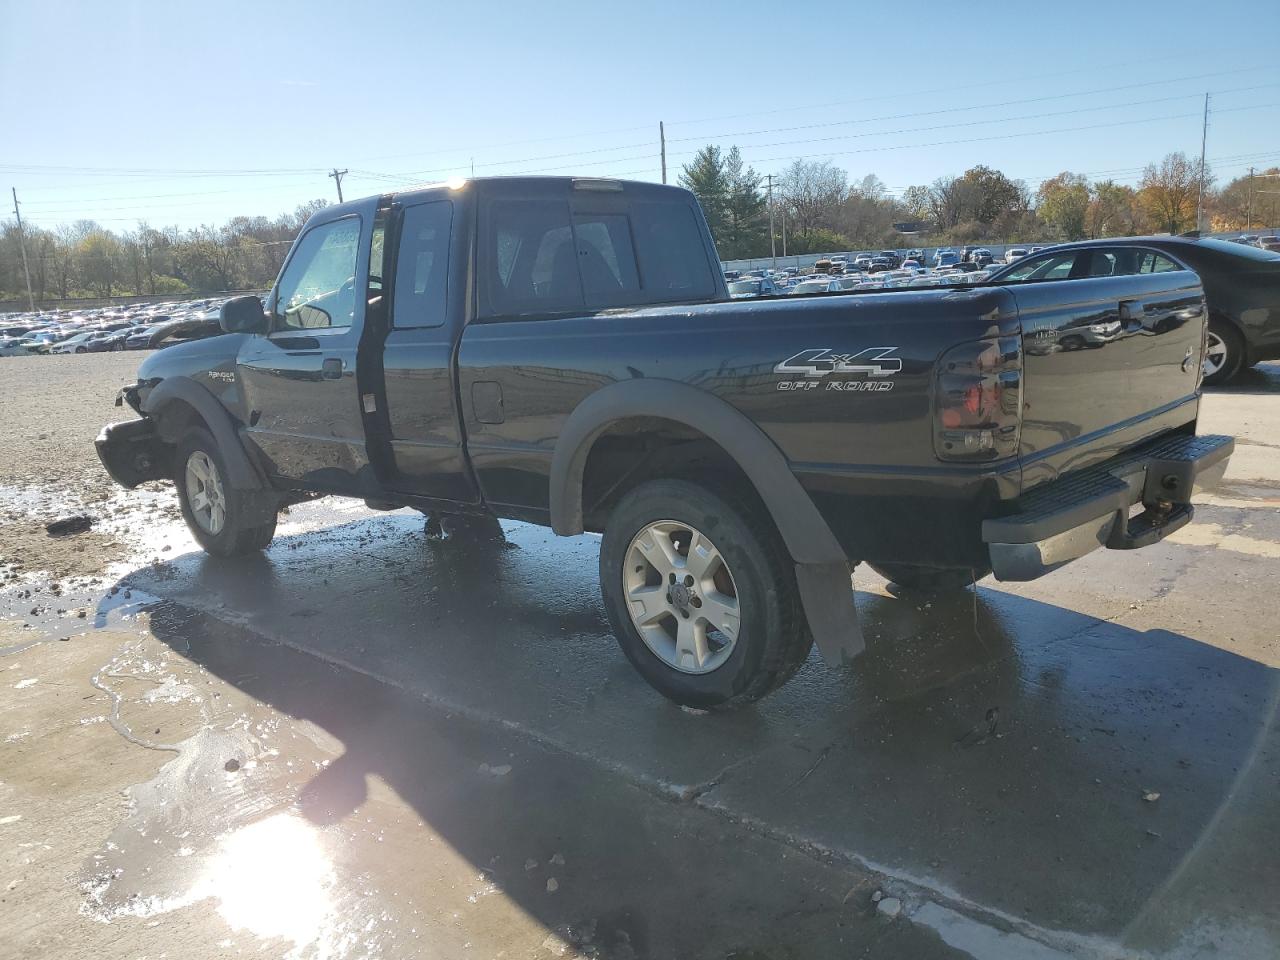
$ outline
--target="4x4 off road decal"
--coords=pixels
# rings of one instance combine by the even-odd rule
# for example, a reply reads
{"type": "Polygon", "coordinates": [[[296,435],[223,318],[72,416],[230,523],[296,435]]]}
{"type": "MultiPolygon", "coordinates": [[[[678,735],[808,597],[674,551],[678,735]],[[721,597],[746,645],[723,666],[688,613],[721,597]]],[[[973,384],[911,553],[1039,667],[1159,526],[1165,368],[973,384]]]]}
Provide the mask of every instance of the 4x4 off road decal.
{"type": "Polygon", "coordinates": [[[893,380],[885,380],[902,370],[902,359],[892,355],[898,347],[868,347],[855,354],[835,353],[826,348],[803,350],[775,366],[774,372],[780,374],[800,375],[807,379],[779,381],[777,389],[781,391],[806,391],[818,389],[840,392],[885,392],[893,389],[893,380]],[[825,379],[834,374],[860,374],[870,379],[861,380],[825,379]]]}

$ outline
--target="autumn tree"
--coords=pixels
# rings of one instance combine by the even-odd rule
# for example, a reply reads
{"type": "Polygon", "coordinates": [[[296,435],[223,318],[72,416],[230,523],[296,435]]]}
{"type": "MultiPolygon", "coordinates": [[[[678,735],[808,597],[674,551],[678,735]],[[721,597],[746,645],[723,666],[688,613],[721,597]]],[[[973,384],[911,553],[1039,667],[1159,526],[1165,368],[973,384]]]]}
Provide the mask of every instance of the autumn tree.
{"type": "MultiPolygon", "coordinates": [[[[1139,192],[1142,204],[1157,227],[1175,235],[1195,228],[1196,205],[1201,183],[1199,164],[1188,159],[1183,152],[1168,153],[1159,164],[1149,164],[1144,171],[1139,192]]],[[[1206,191],[1213,178],[1206,167],[1203,187],[1206,191]]]]}
{"type": "Polygon", "coordinates": [[[1143,232],[1143,218],[1136,191],[1131,187],[1108,180],[1095,183],[1091,189],[1091,196],[1086,217],[1086,233],[1091,238],[1130,235],[1143,232]]]}
{"type": "Polygon", "coordinates": [[[1280,190],[1280,166],[1267,169],[1233,179],[1221,189],[1213,199],[1214,227],[1224,230],[1250,230],[1256,224],[1261,226],[1268,222],[1267,213],[1272,215],[1276,205],[1265,202],[1275,198],[1271,191],[1280,190]]]}
{"type": "Polygon", "coordinates": [[[780,177],[782,191],[787,209],[796,251],[801,253],[801,246],[806,245],[814,231],[820,228],[831,228],[837,211],[847,194],[847,174],[829,161],[815,161],[795,160],[780,177]]]}

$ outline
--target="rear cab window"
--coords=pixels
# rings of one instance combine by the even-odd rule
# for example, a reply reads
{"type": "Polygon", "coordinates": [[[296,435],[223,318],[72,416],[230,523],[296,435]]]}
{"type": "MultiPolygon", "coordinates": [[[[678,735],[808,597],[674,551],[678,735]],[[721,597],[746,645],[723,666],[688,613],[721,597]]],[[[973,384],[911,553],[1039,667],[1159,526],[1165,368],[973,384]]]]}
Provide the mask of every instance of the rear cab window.
{"type": "Polygon", "coordinates": [[[494,318],[595,311],[604,309],[715,298],[718,290],[710,261],[697,213],[685,198],[631,197],[621,191],[578,191],[551,184],[541,196],[496,195],[482,199],[479,230],[479,317],[494,318]]]}

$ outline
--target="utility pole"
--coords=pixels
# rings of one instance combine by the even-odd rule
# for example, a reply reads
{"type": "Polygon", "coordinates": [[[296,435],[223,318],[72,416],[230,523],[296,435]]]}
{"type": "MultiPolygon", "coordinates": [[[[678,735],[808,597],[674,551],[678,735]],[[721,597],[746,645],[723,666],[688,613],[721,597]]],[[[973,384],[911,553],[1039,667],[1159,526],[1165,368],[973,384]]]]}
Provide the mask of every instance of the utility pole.
{"type": "Polygon", "coordinates": [[[1196,215],[1196,231],[1201,230],[1201,222],[1205,169],[1205,154],[1207,138],[1207,130],[1210,94],[1206,92],[1205,96],[1202,132],[1202,148],[1200,157],[1196,215]]]}
{"type": "Polygon", "coordinates": [[[661,167],[662,183],[667,185],[666,141],[665,143],[665,135],[664,124],[661,120],[659,124],[660,140],[660,147],[661,167]]]}
{"type": "Polygon", "coordinates": [[[1247,221],[1246,232],[1250,232],[1252,225],[1253,189],[1254,171],[1254,167],[1249,168],[1248,194],[1247,211],[1247,221]]]}
{"type": "Polygon", "coordinates": [[[776,274],[777,268],[777,258],[775,242],[774,221],[773,182],[774,175],[766,175],[767,182],[770,236],[772,267],[776,274]]]}
{"type": "Polygon", "coordinates": [[[19,208],[19,204],[16,194],[16,188],[11,188],[21,252],[25,281],[28,297],[29,311],[35,311],[25,244],[24,231],[19,208]]]}
{"type": "Polygon", "coordinates": [[[339,204],[344,203],[342,189],[342,177],[348,173],[348,169],[339,170],[334,168],[332,172],[327,175],[335,179],[337,188],[338,200],[339,204]]]}
{"type": "Polygon", "coordinates": [[[782,251],[783,258],[785,259],[787,255],[786,224],[786,208],[784,204],[781,209],[781,229],[782,251]]]}

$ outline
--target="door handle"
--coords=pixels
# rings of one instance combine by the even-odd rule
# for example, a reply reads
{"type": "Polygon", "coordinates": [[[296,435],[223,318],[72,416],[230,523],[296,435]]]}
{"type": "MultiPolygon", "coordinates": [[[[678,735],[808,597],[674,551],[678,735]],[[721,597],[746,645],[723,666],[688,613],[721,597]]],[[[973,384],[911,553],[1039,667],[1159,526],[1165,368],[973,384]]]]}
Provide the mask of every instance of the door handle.
{"type": "Polygon", "coordinates": [[[343,361],[339,358],[327,358],[323,360],[322,369],[322,377],[325,379],[340,379],[343,371],[343,361]]]}

